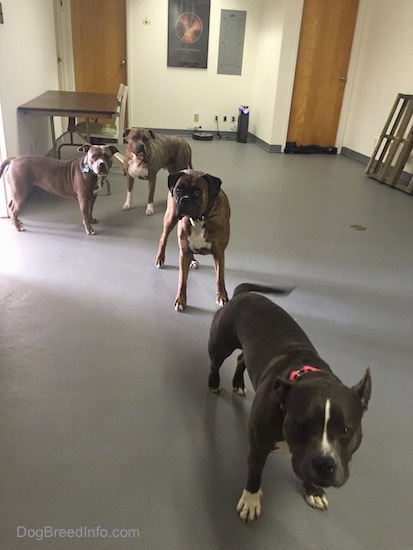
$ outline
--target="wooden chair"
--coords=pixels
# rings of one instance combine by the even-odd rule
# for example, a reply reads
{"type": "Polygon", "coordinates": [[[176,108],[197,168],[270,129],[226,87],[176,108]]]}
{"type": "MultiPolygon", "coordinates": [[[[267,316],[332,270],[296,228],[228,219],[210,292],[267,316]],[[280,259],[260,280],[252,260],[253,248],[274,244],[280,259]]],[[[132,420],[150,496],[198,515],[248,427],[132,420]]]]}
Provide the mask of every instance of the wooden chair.
{"type": "MultiPolygon", "coordinates": [[[[97,122],[89,123],[89,128],[91,143],[96,144],[116,143],[123,144],[123,134],[125,127],[126,107],[128,91],[128,87],[124,84],[120,84],[116,100],[116,109],[114,123],[110,124],[104,124],[97,122]]],[[[87,133],[86,122],[81,122],[75,125],[75,131],[85,139],[87,139],[87,133]]]]}

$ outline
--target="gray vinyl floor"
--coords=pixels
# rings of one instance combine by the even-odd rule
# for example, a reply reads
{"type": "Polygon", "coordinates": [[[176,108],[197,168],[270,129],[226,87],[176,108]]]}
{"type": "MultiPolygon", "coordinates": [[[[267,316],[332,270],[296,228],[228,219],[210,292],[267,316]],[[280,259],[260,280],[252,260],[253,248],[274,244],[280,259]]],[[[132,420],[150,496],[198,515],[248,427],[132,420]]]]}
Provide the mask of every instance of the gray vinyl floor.
{"type": "Polygon", "coordinates": [[[231,238],[226,257],[226,284],[230,294],[240,281],[296,285],[293,293],[276,301],[295,317],[339,377],[349,386],[358,382],[369,365],[373,376],[373,396],[364,420],[364,441],[352,460],[350,479],[343,488],[328,490],[330,506],[327,512],[312,511],[304,502],[301,484],[293,473],[288,455],[270,455],[263,476],[262,519],[245,527],[234,512],[246,479],[247,423],[254,392],[243,399],[231,393],[235,354],[222,366],[222,393],[218,396],[208,392],[208,331],[216,307],[212,257],[200,257],[201,270],[189,273],[188,310],[179,314],[172,309],[178,278],[178,249],[175,234],[170,237],[165,270],[153,267],[166,198],[166,172],[159,173],[154,216],[145,217],[146,183],[136,183],[133,210],[121,212],[125,191],[124,178],[117,168],[111,173],[112,195],[98,197],[95,209],[98,235],[91,237],[84,234],[77,203],[34,192],[21,214],[27,232],[18,234],[7,220],[0,220],[1,266],[0,298],[1,434],[1,549],[119,549],[172,550],[225,549],[406,550],[413,547],[413,461],[412,402],[413,388],[412,197],[363,176],[364,165],[342,156],[269,154],[255,145],[224,140],[205,143],[191,140],[195,167],[220,177],[232,205],[231,238]]]}

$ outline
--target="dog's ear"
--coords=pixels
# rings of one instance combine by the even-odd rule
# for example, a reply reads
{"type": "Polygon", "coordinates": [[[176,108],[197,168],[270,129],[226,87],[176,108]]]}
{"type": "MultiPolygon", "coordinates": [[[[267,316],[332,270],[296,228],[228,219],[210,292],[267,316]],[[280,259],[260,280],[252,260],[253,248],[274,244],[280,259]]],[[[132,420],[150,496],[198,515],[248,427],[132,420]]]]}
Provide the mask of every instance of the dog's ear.
{"type": "Polygon", "coordinates": [[[206,180],[208,184],[209,188],[210,199],[214,199],[218,194],[220,190],[222,182],[220,179],[209,174],[204,174],[203,176],[206,180]]]}
{"type": "Polygon", "coordinates": [[[363,413],[367,410],[369,401],[371,396],[372,381],[371,378],[370,370],[368,367],[364,376],[360,382],[351,388],[359,395],[361,401],[363,413]]]}
{"type": "Polygon", "coordinates": [[[288,393],[292,386],[291,382],[280,377],[277,377],[275,381],[274,386],[275,397],[276,401],[282,410],[285,411],[285,403],[288,393]]]}
{"type": "Polygon", "coordinates": [[[125,129],[123,133],[123,137],[127,137],[130,132],[132,129],[133,128],[129,128],[125,129]]]}
{"type": "Polygon", "coordinates": [[[153,131],[152,130],[148,130],[149,133],[152,139],[156,139],[154,138],[156,137],[153,131]]]}
{"type": "Polygon", "coordinates": [[[112,156],[113,155],[118,152],[120,151],[116,148],[117,147],[110,145],[112,146],[107,146],[107,147],[111,152],[112,156]]]}
{"type": "Polygon", "coordinates": [[[168,187],[172,195],[172,193],[177,181],[181,176],[182,174],[182,172],[181,172],[174,174],[170,174],[168,177],[168,187]]]}
{"type": "Polygon", "coordinates": [[[79,152],[83,152],[87,153],[91,147],[92,145],[88,143],[86,143],[84,144],[78,148],[78,150],[79,152]]]}

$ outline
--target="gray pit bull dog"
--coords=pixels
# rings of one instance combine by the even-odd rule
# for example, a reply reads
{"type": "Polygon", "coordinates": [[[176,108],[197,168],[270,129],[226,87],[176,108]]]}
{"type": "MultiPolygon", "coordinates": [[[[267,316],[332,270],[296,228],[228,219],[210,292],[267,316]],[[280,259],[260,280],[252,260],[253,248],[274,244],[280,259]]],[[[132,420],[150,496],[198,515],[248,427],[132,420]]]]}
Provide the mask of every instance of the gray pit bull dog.
{"type": "Polygon", "coordinates": [[[124,160],[124,171],[126,175],[127,191],[126,199],[122,209],[129,210],[132,204],[132,194],[135,176],[141,179],[148,180],[148,199],[145,214],[149,216],[154,214],[154,208],[153,204],[157,173],[162,169],[167,169],[170,174],[178,173],[182,169],[192,168],[192,155],[190,145],[182,137],[175,135],[156,134],[151,130],[139,128],[128,128],[123,132],[127,142],[124,160]]]}
{"type": "Polygon", "coordinates": [[[87,154],[83,158],[64,161],[46,157],[34,156],[24,156],[8,158],[0,166],[0,177],[4,172],[11,189],[11,199],[8,206],[12,222],[18,231],[25,231],[24,226],[18,217],[19,211],[33,188],[38,187],[52,194],[65,198],[73,198],[78,200],[83,219],[85,230],[88,235],[96,235],[95,231],[91,224],[98,222],[93,218],[92,213],[97,191],[103,183],[112,165],[112,156],[119,150],[113,146],[108,147],[96,145],[84,144],[78,150],[87,154]]]}
{"type": "Polygon", "coordinates": [[[369,368],[359,383],[350,388],[342,384],[316,350],[302,329],[284,310],[265,297],[250,291],[287,293],[293,289],[279,289],[246,283],[235,288],[233,297],[215,314],[210,331],[209,352],[211,363],[209,386],[212,391],[219,392],[220,384],[219,370],[224,360],[236,349],[242,349],[233,379],[233,389],[236,394],[245,396],[244,372],[246,368],[255,392],[249,420],[249,438],[250,446],[247,483],[237,506],[238,515],[245,523],[259,518],[261,511],[261,477],[268,454],[286,444],[291,452],[293,470],[304,483],[307,503],[314,508],[325,510],[328,506],[324,487],[341,487],[349,478],[349,463],[354,452],[359,448],[362,438],[361,419],[371,396],[371,377],[369,368]]]}

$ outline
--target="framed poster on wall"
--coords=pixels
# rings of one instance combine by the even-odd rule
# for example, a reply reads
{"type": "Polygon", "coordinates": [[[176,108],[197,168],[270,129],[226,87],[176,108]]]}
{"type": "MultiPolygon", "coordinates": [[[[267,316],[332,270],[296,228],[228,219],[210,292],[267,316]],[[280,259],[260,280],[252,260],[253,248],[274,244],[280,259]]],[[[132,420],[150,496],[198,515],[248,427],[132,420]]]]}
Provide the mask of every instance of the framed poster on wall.
{"type": "Polygon", "coordinates": [[[168,21],[168,57],[167,66],[172,67],[197,68],[207,68],[210,9],[210,0],[169,0],[168,21]]]}

